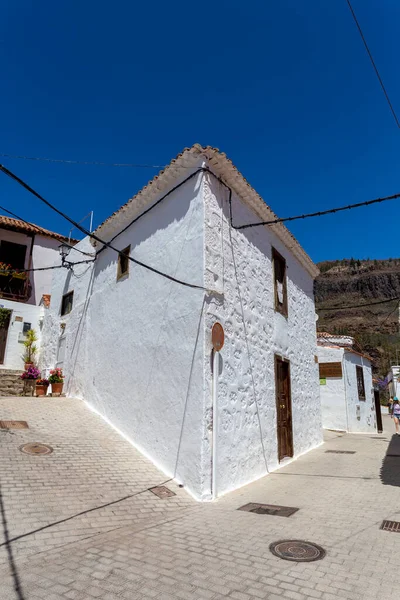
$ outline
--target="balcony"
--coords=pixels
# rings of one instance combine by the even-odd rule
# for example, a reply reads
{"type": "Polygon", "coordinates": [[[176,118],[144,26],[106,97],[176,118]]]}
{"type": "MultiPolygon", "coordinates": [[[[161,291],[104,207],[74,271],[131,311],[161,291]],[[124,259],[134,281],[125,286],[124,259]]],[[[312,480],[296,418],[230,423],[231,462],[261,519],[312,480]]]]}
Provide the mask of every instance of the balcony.
{"type": "Polygon", "coordinates": [[[32,287],[27,273],[15,271],[7,269],[0,263],[0,289],[0,298],[2,298],[19,302],[27,302],[31,294],[32,287]]]}

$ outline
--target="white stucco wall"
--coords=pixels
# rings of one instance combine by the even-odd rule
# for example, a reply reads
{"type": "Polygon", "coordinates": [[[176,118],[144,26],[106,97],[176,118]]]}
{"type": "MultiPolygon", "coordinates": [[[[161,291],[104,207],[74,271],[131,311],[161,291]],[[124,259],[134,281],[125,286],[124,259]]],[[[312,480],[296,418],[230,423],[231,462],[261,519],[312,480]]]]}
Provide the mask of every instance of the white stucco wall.
{"type": "MultiPolygon", "coordinates": [[[[322,413],[322,423],[324,428],[339,431],[348,431],[348,423],[345,386],[345,377],[330,377],[326,379],[326,385],[320,385],[320,393],[322,413]]],[[[343,348],[334,348],[318,346],[318,357],[319,363],[329,363],[338,362],[342,363],[342,374],[343,372],[343,358],[344,352],[343,348]]]]}
{"type": "Polygon", "coordinates": [[[0,299],[0,306],[12,310],[8,332],[4,359],[4,363],[0,365],[0,369],[24,370],[24,364],[22,357],[25,349],[22,342],[23,338],[22,334],[24,322],[31,323],[31,326],[35,331],[38,337],[38,341],[36,344],[39,349],[37,357],[39,361],[43,318],[45,309],[42,307],[0,299]],[[22,321],[16,321],[15,318],[22,318],[22,321]]]}
{"type": "Polygon", "coordinates": [[[326,385],[321,385],[320,389],[323,427],[327,429],[340,430],[355,433],[370,433],[376,431],[376,420],[372,378],[372,370],[370,361],[364,357],[341,348],[318,346],[319,363],[330,362],[342,362],[343,378],[326,378],[326,385]],[[357,384],[356,365],[362,366],[363,372],[366,401],[359,400],[357,384]]]}
{"type": "Polygon", "coordinates": [[[374,433],[376,430],[376,422],[375,405],[372,380],[372,370],[370,361],[362,356],[349,352],[345,352],[344,357],[344,372],[346,387],[346,394],[348,410],[349,431],[355,433],[374,433]],[[356,376],[356,365],[362,366],[363,370],[365,394],[365,401],[360,401],[358,397],[357,381],[356,376]],[[356,411],[359,406],[359,412],[356,411]]]}
{"type": "MultiPolygon", "coordinates": [[[[33,248],[32,261],[32,268],[45,267],[60,263],[60,257],[58,248],[61,243],[60,241],[42,236],[36,235],[33,248]]],[[[33,304],[39,305],[43,294],[50,294],[51,292],[52,279],[54,271],[49,270],[47,271],[37,271],[33,272],[33,286],[32,295],[29,302],[33,304]]]]}
{"type": "MultiPolygon", "coordinates": [[[[106,248],[93,265],[76,266],[73,272],[55,271],[51,303],[44,328],[46,341],[42,365],[48,368],[56,364],[61,322],[65,323],[66,349],[63,368],[67,376],[66,391],[72,396],[82,398],[116,427],[170,476],[176,476],[197,498],[202,498],[204,485],[202,462],[203,438],[206,434],[203,425],[205,411],[203,357],[204,334],[203,317],[204,292],[177,284],[130,262],[129,276],[117,282],[117,254],[106,248]],[[72,312],[61,319],[60,308],[62,294],[74,290],[74,303],[72,312]]],[[[131,255],[139,260],[180,279],[202,286],[204,278],[203,260],[204,216],[202,185],[203,177],[199,174],[170,195],[167,199],[116,239],[114,243],[120,250],[131,244],[131,255]]],[[[87,239],[77,247],[89,252],[95,251],[87,239]]],[[[70,261],[81,260],[83,256],[72,250],[70,261]]],[[[183,171],[182,180],[190,173],[183,171]]],[[[122,219],[121,228],[127,224],[122,219]]]]}
{"type": "MultiPolygon", "coordinates": [[[[32,244],[32,237],[19,232],[15,232],[0,228],[0,240],[3,240],[19,244],[23,244],[27,247],[24,268],[38,268],[50,266],[60,262],[60,258],[58,248],[61,242],[57,240],[39,235],[35,235],[32,253],[32,261],[30,265],[29,262],[32,244]]],[[[31,305],[39,305],[41,299],[43,294],[49,294],[51,291],[51,286],[53,271],[39,271],[31,272],[29,275],[32,286],[32,293],[27,303],[31,305]]]]}
{"type": "MultiPolygon", "coordinates": [[[[312,278],[275,236],[272,229],[259,228],[243,232],[230,231],[226,190],[202,172],[174,192],[163,202],[117,238],[114,243],[120,250],[131,244],[131,256],[183,280],[207,287],[220,293],[210,293],[180,286],[131,263],[129,276],[117,282],[117,254],[105,249],[93,265],[76,266],[73,272],[58,270],[53,273],[52,301],[45,320],[43,366],[49,368],[56,364],[60,335],[65,336],[65,355],[66,393],[84,399],[169,475],[177,477],[197,499],[209,499],[211,495],[211,467],[212,451],[210,441],[212,422],[211,327],[217,319],[225,328],[226,342],[222,353],[217,402],[218,410],[217,478],[219,495],[278,468],[274,363],[275,352],[291,361],[291,370],[294,452],[297,456],[322,443],[318,366],[315,362],[316,348],[315,314],[312,278]],[[273,310],[272,245],[287,259],[289,316],[287,320],[273,310]],[[72,313],[60,318],[61,296],[71,290],[75,293],[72,313]]],[[[255,216],[234,195],[233,208],[237,222],[255,220],[255,216]]],[[[81,251],[94,252],[87,238],[77,246],[81,251]]],[[[73,250],[70,255],[70,261],[81,260],[82,256],[73,250]]],[[[127,226],[122,212],[120,229],[127,226]]]]}
{"type": "MultiPolygon", "coordinates": [[[[206,317],[206,340],[204,362],[209,402],[206,425],[207,430],[211,420],[211,388],[212,382],[210,332],[214,321],[220,321],[225,329],[225,344],[222,350],[218,385],[217,414],[218,439],[217,446],[217,487],[219,495],[241,486],[279,467],[276,425],[275,354],[290,360],[294,453],[295,457],[322,443],[321,412],[319,394],[318,366],[315,361],[316,349],[316,328],[312,278],[278,239],[271,228],[261,227],[239,231],[229,228],[228,190],[207,174],[205,188],[205,254],[206,286],[223,292],[222,296],[214,295],[209,298],[206,317]],[[274,310],[273,268],[271,259],[272,245],[287,260],[288,320],[274,310]]],[[[234,222],[240,224],[257,221],[257,217],[233,193],[232,202],[234,222]]],[[[206,465],[209,482],[211,465],[209,460],[206,465]]]]}

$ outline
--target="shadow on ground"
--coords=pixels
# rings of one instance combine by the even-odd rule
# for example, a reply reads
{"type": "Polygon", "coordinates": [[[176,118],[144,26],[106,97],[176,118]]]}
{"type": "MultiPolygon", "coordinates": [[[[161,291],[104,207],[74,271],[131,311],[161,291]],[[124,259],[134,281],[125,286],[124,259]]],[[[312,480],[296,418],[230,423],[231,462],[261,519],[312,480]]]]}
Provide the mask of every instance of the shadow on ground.
{"type": "Polygon", "coordinates": [[[400,487],[400,436],[396,435],[393,435],[388,447],[385,457],[382,464],[380,475],[381,480],[384,485],[388,485],[400,487]]]}

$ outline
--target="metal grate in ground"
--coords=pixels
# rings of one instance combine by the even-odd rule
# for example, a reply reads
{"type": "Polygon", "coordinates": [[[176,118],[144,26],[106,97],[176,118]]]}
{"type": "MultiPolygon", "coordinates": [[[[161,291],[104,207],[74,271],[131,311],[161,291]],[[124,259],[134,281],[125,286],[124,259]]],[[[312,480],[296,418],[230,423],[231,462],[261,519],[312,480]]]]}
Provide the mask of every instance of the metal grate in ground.
{"type": "Polygon", "coordinates": [[[174,496],[176,495],[175,493],[165,486],[155,486],[157,487],[150,488],[149,491],[151,492],[155,495],[162,499],[174,496]]]}
{"type": "Polygon", "coordinates": [[[290,516],[299,510],[299,508],[293,507],[289,507],[277,505],[262,504],[256,503],[248,503],[237,510],[258,514],[275,516],[288,517],[290,516]]]}
{"type": "Polygon", "coordinates": [[[326,450],[325,453],[342,454],[355,454],[356,452],[356,451],[338,450],[326,450]]]}
{"type": "Polygon", "coordinates": [[[0,429],[25,429],[29,428],[28,423],[25,421],[12,421],[0,420],[0,429]]]}
{"type": "Polygon", "coordinates": [[[399,532],[400,534],[400,522],[393,521],[389,520],[384,520],[381,525],[380,529],[386,531],[395,532],[399,532]]]}

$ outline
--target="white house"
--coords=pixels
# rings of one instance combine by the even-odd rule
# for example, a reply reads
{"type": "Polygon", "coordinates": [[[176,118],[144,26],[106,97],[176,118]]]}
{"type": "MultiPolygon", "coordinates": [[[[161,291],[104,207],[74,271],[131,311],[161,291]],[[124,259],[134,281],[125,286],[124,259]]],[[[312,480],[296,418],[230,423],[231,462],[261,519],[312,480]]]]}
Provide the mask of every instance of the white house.
{"type": "Polygon", "coordinates": [[[24,348],[22,343],[25,338],[25,332],[31,328],[35,329],[38,336],[38,345],[40,346],[41,329],[46,305],[49,303],[49,295],[51,290],[52,270],[34,271],[30,270],[54,265],[60,258],[58,248],[61,242],[68,241],[65,237],[37,226],[12,218],[0,215],[0,307],[4,316],[1,320],[0,329],[0,369],[15,370],[23,370],[23,362],[21,358],[24,348]]]}
{"type": "MultiPolygon", "coordinates": [[[[86,252],[97,252],[95,262],[54,272],[51,306],[45,317],[43,367],[63,366],[66,377],[66,393],[85,400],[166,473],[182,482],[196,498],[206,500],[234,489],[277,469],[279,465],[318,446],[322,442],[313,282],[319,270],[283,224],[238,229],[238,226],[277,218],[222,152],[197,145],[183,151],[173,162],[96,230],[95,235],[121,251],[123,255],[87,237],[75,247],[86,252]],[[211,330],[216,321],[224,327],[225,339],[213,381],[211,330]]],[[[73,263],[81,256],[73,249],[67,259],[73,263]]]]}
{"type": "Polygon", "coordinates": [[[318,333],[318,353],[320,377],[320,391],[322,411],[322,423],[324,428],[355,433],[368,433],[375,432],[377,427],[375,407],[374,388],[373,389],[371,359],[360,351],[355,341],[351,336],[333,335],[326,333],[318,333]]]}

